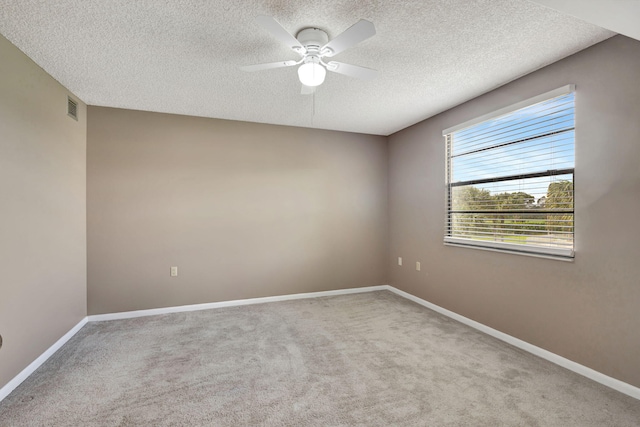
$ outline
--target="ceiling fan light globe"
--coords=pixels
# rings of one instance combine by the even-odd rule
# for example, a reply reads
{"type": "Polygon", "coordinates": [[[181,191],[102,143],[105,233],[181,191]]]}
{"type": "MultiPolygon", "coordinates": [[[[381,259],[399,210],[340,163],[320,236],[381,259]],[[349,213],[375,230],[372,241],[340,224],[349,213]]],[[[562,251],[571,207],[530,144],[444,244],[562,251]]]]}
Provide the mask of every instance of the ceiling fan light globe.
{"type": "Polygon", "coordinates": [[[301,83],[306,86],[313,87],[321,85],[325,81],[326,72],[325,68],[321,64],[309,62],[304,64],[299,67],[298,72],[299,78],[301,83]]]}

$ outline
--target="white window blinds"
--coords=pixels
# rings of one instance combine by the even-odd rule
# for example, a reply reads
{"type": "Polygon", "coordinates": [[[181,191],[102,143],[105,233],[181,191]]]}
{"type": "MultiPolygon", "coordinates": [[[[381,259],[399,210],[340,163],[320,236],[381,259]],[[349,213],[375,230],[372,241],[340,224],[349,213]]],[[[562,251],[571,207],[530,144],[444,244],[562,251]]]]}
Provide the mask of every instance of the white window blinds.
{"type": "Polygon", "coordinates": [[[573,258],[574,240],[574,150],[575,130],[574,107],[574,87],[570,85],[500,111],[490,118],[485,116],[444,132],[447,148],[447,212],[445,238],[446,243],[573,258]]]}

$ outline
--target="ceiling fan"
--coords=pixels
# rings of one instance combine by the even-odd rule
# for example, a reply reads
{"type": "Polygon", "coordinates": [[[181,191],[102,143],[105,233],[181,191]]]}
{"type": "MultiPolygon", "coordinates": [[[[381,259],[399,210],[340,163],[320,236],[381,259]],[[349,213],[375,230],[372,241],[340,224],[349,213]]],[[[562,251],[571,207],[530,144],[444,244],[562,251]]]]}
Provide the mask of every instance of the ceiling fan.
{"type": "Polygon", "coordinates": [[[302,57],[299,61],[291,60],[245,66],[240,68],[248,72],[295,66],[301,64],[297,71],[302,87],[301,94],[312,94],[318,86],[323,83],[326,75],[326,70],[352,77],[363,79],[373,79],[378,71],[369,68],[333,61],[325,62],[325,58],[329,58],[371,37],[376,34],[374,24],[366,20],[362,19],[339,35],[329,41],[327,33],[317,28],[305,28],[298,32],[295,38],[273,18],[268,16],[258,16],[256,19],[257,23],[302,57]]]}

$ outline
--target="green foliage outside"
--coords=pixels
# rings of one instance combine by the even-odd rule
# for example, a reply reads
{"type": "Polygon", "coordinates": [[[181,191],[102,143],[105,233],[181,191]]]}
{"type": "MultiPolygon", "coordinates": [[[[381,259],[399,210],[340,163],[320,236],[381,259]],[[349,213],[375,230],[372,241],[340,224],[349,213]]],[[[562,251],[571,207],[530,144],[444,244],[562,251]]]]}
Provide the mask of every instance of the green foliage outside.
{"type": "Polygon", "coordinates": [[[482,240],[496,240],[514,243],[535,243],[535,236],[547,238],[552,235],[555,239],[566,240],[573,231],[573,213],[544,213],[540,211],[573,209],[573,182],[564,180],[549,184],[546,196],[537,200],[531,195],[525,192],[506,192],[492,195],[490,191],[472,186],[456,187],[452,189],[452,209],[467,211],[490,211],[490,213],[463,213],[453,214],[452,223],[454,236],[464,237],[482,240]],[[509,211],[526,211],[526,213],[514,213],[509,211]]]}
{"type": "MultiPolygon", "coordinates": [[[[573,209],[573,182],[569,181],[559,181],[550,184],[549,186],[545,203],[545,209],[549,210],[554,209],[573,209]]],[[[548,217],[549,229],[556,231],[573,232],[573,214],[561,214],[559,215],[553,215],[548,217]],[[571,228],[566,228],[567,224],[570,224],[571,228]]]]}

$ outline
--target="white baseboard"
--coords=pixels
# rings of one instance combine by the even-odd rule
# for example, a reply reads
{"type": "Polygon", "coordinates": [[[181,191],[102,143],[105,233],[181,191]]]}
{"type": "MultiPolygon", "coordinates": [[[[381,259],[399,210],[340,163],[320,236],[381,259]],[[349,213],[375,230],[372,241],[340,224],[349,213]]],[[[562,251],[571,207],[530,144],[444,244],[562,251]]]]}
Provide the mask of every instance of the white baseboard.
{"type": "Polygon", "coordinates": [[[83,327],[89,321],[103,321],[132,318],[162,314],[203,310],[219,308],[300,299],[312,298],[369,292],[383,290],[387,290],[430,309],[528,352],[634,398],[640,399],[640,388],[631,385],[606,375],[580,364],[470,319],[389,285],[376,286],[327,291],[296,294],[199,304],[115,313],[88,316],[83,319],[74,327],[8,383],[0,389],[0,402],[7,396],[83,327]]]}
{"type": "Polygon", "coordinates": [[[81,321],[70,330],[23,370],[15,377],[0,389],[0,402],[6,397],[26,379],[59,349],[77,333],[88,321],[87,317],[84,317],[81,321]]]}
{"type": "Polygon", "coordinates": [[[634,386],[601,373],[578,363],[570,360],[544,349],[504,333],[451,311],[434,304],[408,293],[387,285],[385,289],[462,323],[505,342],[581,375],[615,390],[630,396],[636,399],[640,399],[640,388],[634,386]]]}
{"type": "Polygon", "coordinates": [[[266,297],[227,301],[168,307],[162,308],[94,315],[87,316],[90,322],[125,319],[148,316],[172,313],[204,310],[218,308],[247,305],[290,300],[323,297],[368,292],[389,289],[387,285],[367,287],[315,292],[294,294],[266,297]]]}
{"type": "Polygon", "coordinates": [[[203,310],[217,308],[266,303],[271,302],[349,294],[362,293],[389,289],[386,285],[375,286],[296,294],[228,301],[152,309],[87,316],[16,376],[0,389],[0,402],[6,397],[71,338],[88,322],[103,321],[132,318],[162,314],[203,310]]]}

